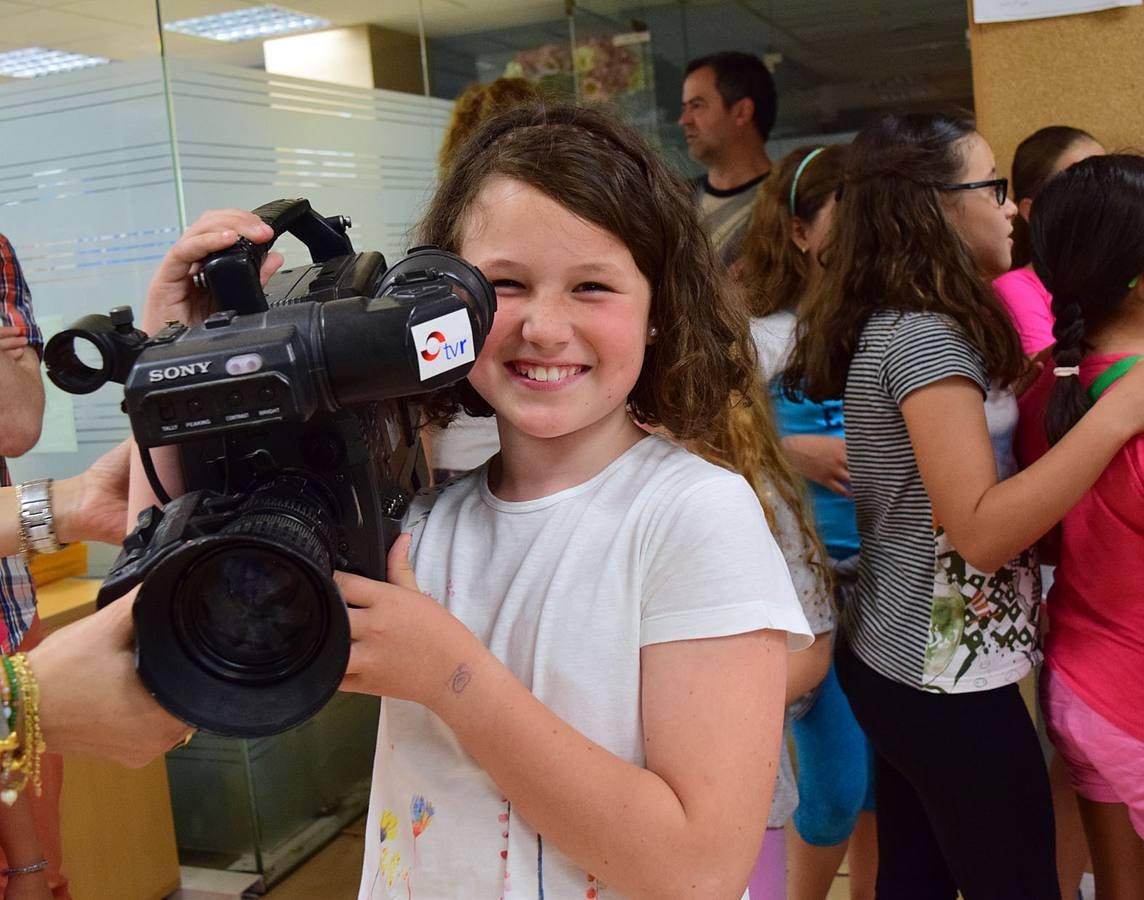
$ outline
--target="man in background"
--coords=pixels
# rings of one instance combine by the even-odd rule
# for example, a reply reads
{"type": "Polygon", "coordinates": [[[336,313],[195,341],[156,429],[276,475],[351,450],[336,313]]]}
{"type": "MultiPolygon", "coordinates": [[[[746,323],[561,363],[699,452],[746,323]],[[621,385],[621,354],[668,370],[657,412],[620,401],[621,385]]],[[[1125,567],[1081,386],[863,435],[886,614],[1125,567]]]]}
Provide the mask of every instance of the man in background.
{"type": "Polygon", "coordinates": [[[771,164],[765,145],[775,121],[777,101],[773,79],[764,64],[757,57],[746,53],[725,51],[691,61],[686,68],[680,124],[683,129],[690,156],[707,169],[706,175],[697,181],[697,200],[706,230],[717,252],[729,267],[737,259],[749,224],[757,188],[770,172],[771,164]]]}

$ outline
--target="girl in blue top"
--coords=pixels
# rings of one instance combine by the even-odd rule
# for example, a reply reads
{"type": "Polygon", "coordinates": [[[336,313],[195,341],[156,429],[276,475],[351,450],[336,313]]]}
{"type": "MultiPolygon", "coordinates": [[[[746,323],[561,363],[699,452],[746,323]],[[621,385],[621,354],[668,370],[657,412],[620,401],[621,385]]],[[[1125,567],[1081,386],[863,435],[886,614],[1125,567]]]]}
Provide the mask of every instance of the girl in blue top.
{"type": "MultiPolygon", "coordinates": [[[[830,231],[837,190],[843,179],[846,148],[841,145],[797,148],[781,161],[759,194],[745,248],[740,280],[750,301],[752,328],[763,376],[772,386],[771,393],[784,451],[795,469],[806,478],[813,506],[815,524],[833,566],[838,604],[843,607],[856,575],[859,542],[853,502],[850,497],[841,398],[817,402],[784,393],[778,378],[794,343],[799,308],[808,284],[817,276],[830,231]]],[[[788,843],[791,900],[824,900],[849,844],[851,898],[873,898],[876,848],[869,748],[831,667],[820,688],[791,724],[797,753],[799,804],[793,816],[794,831],[788,843]]]]}

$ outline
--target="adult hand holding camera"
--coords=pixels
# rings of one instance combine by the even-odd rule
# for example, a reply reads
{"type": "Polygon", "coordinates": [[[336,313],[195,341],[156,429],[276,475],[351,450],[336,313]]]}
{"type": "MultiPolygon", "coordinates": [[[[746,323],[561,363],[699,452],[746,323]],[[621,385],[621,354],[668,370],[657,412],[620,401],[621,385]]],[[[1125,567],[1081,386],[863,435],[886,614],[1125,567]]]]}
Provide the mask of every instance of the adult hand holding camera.
{"type": "MultiPolygon", "coordinates": [[[[235,209],[207,210],[191,225],[165,255],[150,283],[140,327],[152,336],[171,320],[190,325],[200,323],[212,312],[210,292],[194,284],[193,277],[201,268],[203,260],[212,254],[232,247],[241,235],[256,243],[265,243],[273,238],[273,229],[252,212],[235,209]]],[[[172,450],[162,450],[154,454],[156,467],[167,490],[175,497],[182,492],[181,476],[172,450]]],[[[141,468],[133,473],[129,508],[133,514],[157,502],[141,468]]],[[[281,254],[271,251],[266,256],[259,274],[263,285],[284,262],[281,254]]]]}
{"type": "MultiPolygon", "coordinates": [[[[125,440],[93,463],[88,469],[76,476],[53,481],[51,489],[53,524],[57,536],[62,544],[91,539],[112,544],[120,544],[127,530],[127,505],[128,471],[131,440],[125,440]]],[[[19,552],[20,545],[18,504],[15,486],[0,488],[0,556],[8,556],[19,552]]]]}
{"type": "MultiPolygon", "coordinates": [[[[265,243],[273,238],[273,229],[251,212],[235,209],[207,210],[191,225],[165,255],[149,286],[141,327],[149,334],[154,334],[168,321],[179,321],[189,324],[198,324],[211,312],[209,291],[194,285],[191,279],[207,256],[233,246],[240,235],[256,243],[265,243]]],[[[260,275],[263,284],[284,262],[281,254],[271,251],[265,258],[260,275]]]]}
{"type": "Polygon", "coordinates": [[[40,719],[47,747],[52,751],[93,755],[133,767],[142,766],[179,743],[192,729],[165,711],[146,690],[136,675],[132,634],[132,593],[91,615],[61,629],[28,653],[28,661],[38,682],[40,719]]]}
{"type": "Polygon", "coordinates": [[[99,458],[85,471],[71,478],[59,480],[54,483],[53,492],[58,520],[57,532],[62,543],[84,540],[93,540],[111,544],[119,544],[128,530],[127,505],[129,462],[132,443],[128,438],[99,458]]]}

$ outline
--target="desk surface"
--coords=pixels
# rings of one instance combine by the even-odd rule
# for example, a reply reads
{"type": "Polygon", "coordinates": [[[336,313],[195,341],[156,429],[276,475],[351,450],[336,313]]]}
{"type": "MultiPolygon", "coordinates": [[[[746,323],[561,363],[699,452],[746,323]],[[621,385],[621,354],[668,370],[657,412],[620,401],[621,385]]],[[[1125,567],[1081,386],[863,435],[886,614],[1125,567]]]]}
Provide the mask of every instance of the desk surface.
{"type": "Polygon", "coordinates": [[[95,599],[101,583],[99,579],[74,577],[69,577],[37,588],[37,603],[40,616],[46,633],[49,633],[95,611],[95,599]]]}

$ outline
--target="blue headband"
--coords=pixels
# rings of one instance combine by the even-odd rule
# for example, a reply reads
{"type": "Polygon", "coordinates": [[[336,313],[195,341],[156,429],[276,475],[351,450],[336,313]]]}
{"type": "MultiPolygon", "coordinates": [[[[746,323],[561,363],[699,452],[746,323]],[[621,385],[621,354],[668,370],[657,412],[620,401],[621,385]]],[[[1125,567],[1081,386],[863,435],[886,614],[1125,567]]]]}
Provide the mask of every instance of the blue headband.
{"type": "Polygon", "coordinates": [[[821,153],[825,151],[826,147],[820,147],[811,151],[802,159],[795,172],[790,190],[789,203],[791,216],[796,216],[796,198],[797,186],[799,179],[810,162],[821,153]]]}

